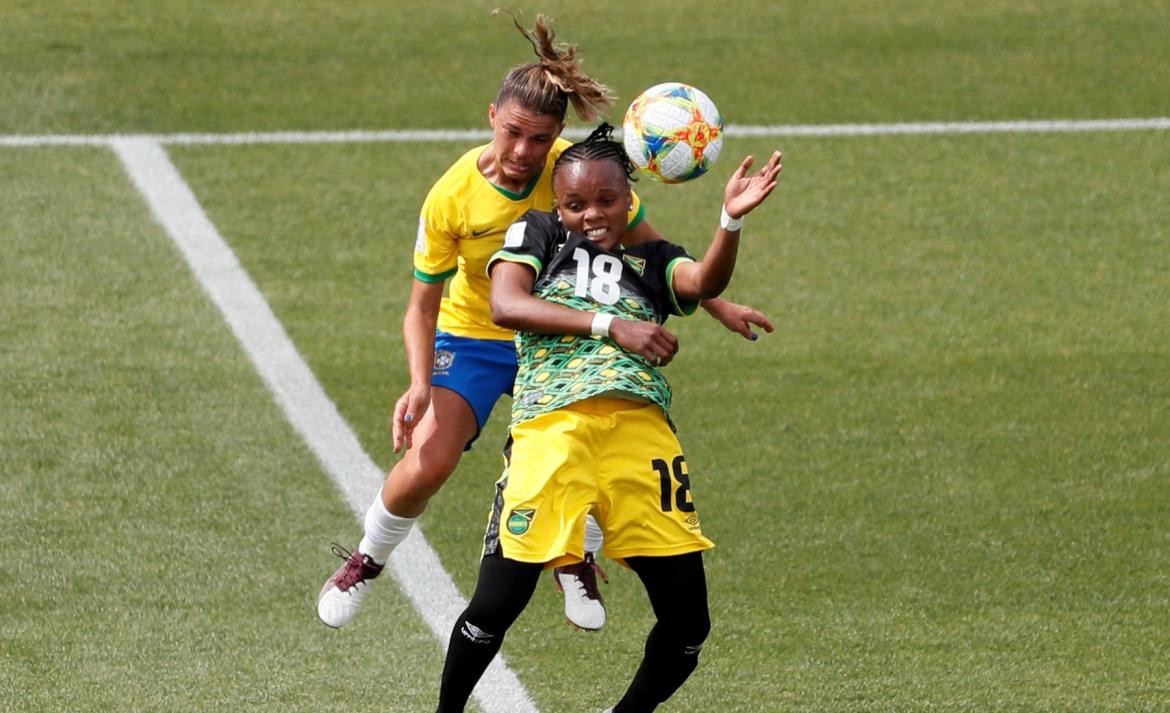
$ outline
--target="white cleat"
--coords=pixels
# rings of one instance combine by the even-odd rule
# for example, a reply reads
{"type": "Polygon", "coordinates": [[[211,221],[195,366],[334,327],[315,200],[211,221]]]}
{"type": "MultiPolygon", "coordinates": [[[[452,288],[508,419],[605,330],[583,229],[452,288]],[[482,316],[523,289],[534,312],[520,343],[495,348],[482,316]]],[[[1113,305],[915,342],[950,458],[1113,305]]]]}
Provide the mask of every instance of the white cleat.
{"type": "Polygon", "coordinates": [[[569,622],[579,629],[589,631],[598,631],[606,624],[606,610],[597,583],[597,574],[608,584],[608,578],[595,561],[592,553],[587,552],[583,562],[554,569],[554,577],[558,590],[564,594],[564,607],[565,615],[569,622]]]}
{"type": "Polygon", "coordinates": [[[338,629],[346,625],[357,615],[373,581],[381,572],[384,566],[376,563],[368,556],[356,551],[351,553],[335,544],[332,549],[333,553],[346,561],[329,579],[320,591],[317,602],[317,612],[320,620],[327,626],[338,629]]]}

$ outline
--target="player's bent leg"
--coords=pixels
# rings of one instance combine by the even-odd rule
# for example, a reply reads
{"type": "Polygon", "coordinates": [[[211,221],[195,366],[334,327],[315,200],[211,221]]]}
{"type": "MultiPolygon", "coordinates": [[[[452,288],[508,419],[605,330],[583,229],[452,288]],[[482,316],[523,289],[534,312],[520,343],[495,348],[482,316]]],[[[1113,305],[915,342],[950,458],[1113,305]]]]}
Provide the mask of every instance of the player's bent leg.
{"type": "Polygon", "coordinates": [[[468,442],[477,435],[478,427],[475,412],[462,396],[447,388],[435,387],[432,392],[431,404],[416,428],[413,437],[414,445],[391,470],[382,489],[382,500],[387,510],[398,517],[417,517],[422,513],[431,497],[439,490],[454,471],[468,442]]]}
{"type": "Polygon", "coordinates": [[[443,669],[439,703],[435,713],[462,712],[476,684],[500,648],[507,631],[526,606],[534,591],[542,569],[542,564],[520,562],[504,558],[498,554],[483,557],[475,591],[467,607],[454,624],[443,669]]]}
{"type": "Polygon", "coordinates": [[[464,399],[448,389],[436,388],[433,392],[431,405],[416,428],[413,447],[391,470],[381,492],[368,509],[363,522],[363,537],[353,554],[335,545],[334,552],[346,560],[327,581],[318,595],[317,606],[319,620],[333,628],[342,628],[356,617],[372,585],[392,551],[407,537],[430,497],[440,489],[457,465],[465,445],[479,429],[474,412],[464,399]]]}
{"type": "Polygon", "coordinates": [[[699,654],[710,629],[705,576],[700,552],[662,557],[631,557],[626,560],[644,584],[657,620],[646,642],[644,657],[632,683],[621,700],[613,709],[614,713],[649,713],[674,693],[697,667],[699,654]]]}

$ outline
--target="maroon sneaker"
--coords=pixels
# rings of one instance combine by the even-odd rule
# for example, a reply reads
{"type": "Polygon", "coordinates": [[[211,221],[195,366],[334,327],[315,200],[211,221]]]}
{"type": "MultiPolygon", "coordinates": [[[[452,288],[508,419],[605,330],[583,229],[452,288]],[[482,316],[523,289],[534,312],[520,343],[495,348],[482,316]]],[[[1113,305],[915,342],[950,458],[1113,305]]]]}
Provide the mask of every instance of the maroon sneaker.
{"type": "Polygon", "coordinates": [[[606,621],[606,611],[602,597],[598,589],[597,576],[599,575],[608,584],[608,578],[596,562],[592,553],[586,552],[584,561],[576,564],[555,568],[553,574],[558,590],[564,594],[564,611],[569,622],[579,629],[589,631],[601,630],[606,621]]]}
{"type": "Polygon", "coordinates": [[[332,628],[341,628],[355,617],[374,579],[382,572],[384,565],[377,564],[369,556],[357,551],[352,553],[335,544],[331,548],[335,555],[345,560],[344,564],[331,576],[320,591],[317,602],[317,612],[322,623],[332,628]]]}

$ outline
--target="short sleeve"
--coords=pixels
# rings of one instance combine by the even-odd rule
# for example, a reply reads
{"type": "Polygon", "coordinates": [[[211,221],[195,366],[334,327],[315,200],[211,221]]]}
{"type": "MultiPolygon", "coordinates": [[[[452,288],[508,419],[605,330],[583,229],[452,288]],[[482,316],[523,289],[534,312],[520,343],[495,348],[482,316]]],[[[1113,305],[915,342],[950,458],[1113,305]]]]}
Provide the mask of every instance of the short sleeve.
{"type": "Polygon", "coordinates": [[[662,266],[662,278],[664,282],[664,291],[668,297],[668,302],[673,314],[681,316],[689,316],[695,312],[699,304],[699,300],[687,299],[681,299],[675,294],[673,286],[673,274],[678,265],[687,262],[696,262],[686,249],[681,246],[665,241],[658,241],[653,245],[656,255],[656,264],[662,266]]]}
{"type": "Polygon", "coordinates": [[[414,251],[414,276],[421,281],[431,283],[440,282],[456,274],[458,263],[458,239],[453,217],[454,207],[446,200],[432,191],[425,200],[420,214],[414,251]]]}
{"type": "Polygon", "coordinates": [[[538,211],[529,211],[509,227],[505,234],[503,245],[489,260],[487,268],[489,275],[494,264],[500,260],[529,265],[538,276],[547,263],[550,256],[551,247],[560,233],[552,214],[538,211]]]}

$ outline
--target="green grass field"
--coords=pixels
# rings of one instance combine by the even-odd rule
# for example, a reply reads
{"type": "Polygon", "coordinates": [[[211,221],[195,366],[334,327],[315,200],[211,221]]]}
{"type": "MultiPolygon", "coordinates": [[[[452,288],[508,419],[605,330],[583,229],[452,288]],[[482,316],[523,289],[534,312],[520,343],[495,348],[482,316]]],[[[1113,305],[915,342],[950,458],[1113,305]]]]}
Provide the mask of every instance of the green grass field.
{"type": "MultiPolygon", "coordinates": [[[[723,181],[742,154],[785,150],[783,186],[749,221],[729,297],[767,311],[778,332],[749,344],[703,316],[670,322],[683,351],[668,371],[704,528],[719,545],[707,559],[714,627],[697,673],[661,711],[1170,711],[1170,183],[1170,134],[1164,131],[730,139],[713,176],[685,186],[636,186],[660,232],[701,252],[715,227],[723,181]]],[[[0,146],[0,711],[432,711],[444,651],[392,581],[381,582],[356,624],[337,632],[318,624],[312,602],[335,564],[328,543],[353,544],[361,531],[347,503],[293,428],[110,149],[98,146],[0,146]]],[[[1170,8],[1163,2],[848,2],[751,4],[556,2],[516,9],[552,14],[561,38],[581,45],[587,69],[614,86],[623,107],[641,87],[670,78],[706,88],[733,125],[1170,117],[1170,8]]],[[[15,2],[0,7],[0,135],[479,128],[502,75],[532,55],[506,19],[489,19],[490,2],[427,7],[382,3],[15,2]]],[[[406,381],[400,334],[418,206],[431,183],[467,144],[435,143],[168,145],[169,155],[375,463],[392,465],[386,416],[406,381]]],[[[596,713],[616,701],[638,661],[651,614],[635,577],[610,563],[610,625],[595,636],[565,626],[551,582],[545,582],[504,645],[508,660],[542,713],[596,713]]],[[[424,517],[422,529],[463,593],[470,593],[507,416],[502,408],[424,517]]]]}

